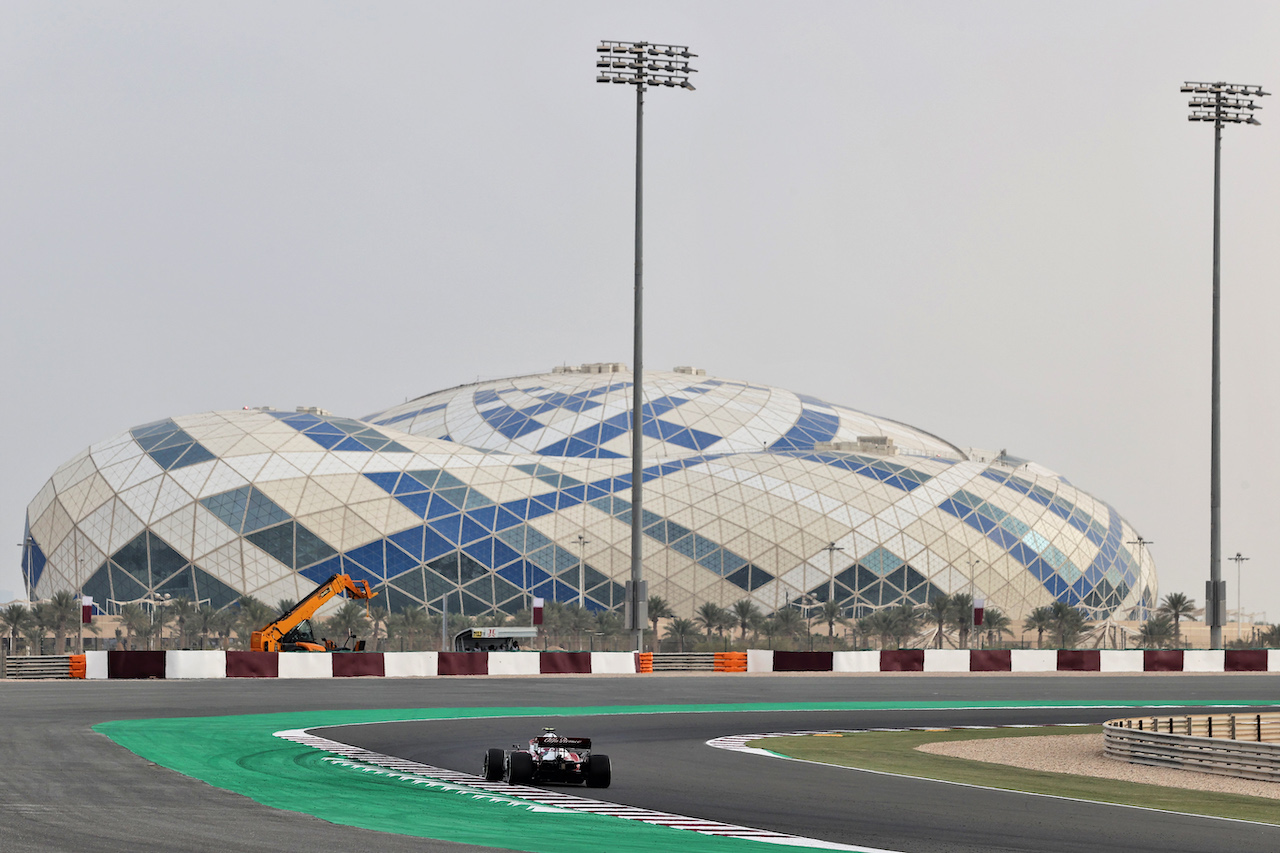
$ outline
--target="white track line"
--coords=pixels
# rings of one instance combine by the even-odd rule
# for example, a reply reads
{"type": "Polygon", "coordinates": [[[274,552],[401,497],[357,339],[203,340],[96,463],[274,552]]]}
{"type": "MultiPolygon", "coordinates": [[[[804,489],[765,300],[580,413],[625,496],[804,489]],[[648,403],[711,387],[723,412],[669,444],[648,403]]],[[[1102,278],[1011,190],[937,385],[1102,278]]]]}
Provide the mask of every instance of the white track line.
{"type": "MultiPolygon", "coordinates": [[[[587,813],[619,818],[707,835],[737,838],[794,847],[867,853],[898,853],[881,849],[841,844],[608,802],[535,787],[487,781],[482,777],[374,752],[315,735],[304,729],[275,731],[277,737],[339,756],[347,762],[336,762],[355,769],[393,773],[409,782],[459,788],[493,795],[495,800],[509,802],[521,801],[541,806],[537,811],[587,813]]],[[[743,735],[738,737],[750,739],[772,735],[743,735]]]]}

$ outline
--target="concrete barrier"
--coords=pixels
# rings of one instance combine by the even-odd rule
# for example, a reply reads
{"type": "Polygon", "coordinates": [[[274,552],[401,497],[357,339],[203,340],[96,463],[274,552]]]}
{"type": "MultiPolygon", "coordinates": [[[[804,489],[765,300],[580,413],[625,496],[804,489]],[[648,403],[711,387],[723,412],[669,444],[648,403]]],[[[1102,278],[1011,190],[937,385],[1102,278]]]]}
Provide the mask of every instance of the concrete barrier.
{"type": "Polygon", "coordinates": [[[540,656],[540,674],[589,674],[591,670],[591,652],[543,652],[540,656]]]}
{"type": "Polygon", "coordinates": [[[488,652],[439,652],[438,657],[438,674],[442,676],[451,675],[488,675],[488,652]]]}
{"type": "Polygon", "coordinates": [[[1184,650],[1183,655],[1183,672],[1224,672],[1225,658],[1224,650],[1217,650],[1184,650]]]}
{"type": "Polygon", "coordinates": [[[1100,650],[1100,672],[1144,672],[1144,653],[1140,650],[1100,650]]]}
{"type": "Polygon", "coordinates": [[[438,652],[392,652],[384,654],[384,671],[386,677],[433,677],[438,675],[438,652]]]}
{"type": "Polygon", "coordinates": [[[598,674],[633,674],[639,671],[635,652],[591,652],[591,672],[598,674]]]}
{"type": "Polygon", "coordinates": [[[876,651],[853,651],[851,652],[834,652],[833,657],[833,672],[857,673],[880,672],[880,653],[876,651]]]}
{"type": "Polygon", "coordinates": [[[535,652],[488,652],[488,675],[536,675],[540,673],[540,659],[543,653],[535,652]]]}
{"type": "Polygon", "coordinates": [[[337,677],[381,677],[385,675],[383,653],[374,652],[372,653],[336,653],[331,656],[332,666],[332,676],[337,677]]]}
{"type": "Polygon", "coordinates": [[[123,650],[107,652],[108,679],[131,679],[164,678],[166,668],[164,651],[123,650]]]}
{"type": "Polygon", "coordinates": [[[1009,672],[1012,668],[1012,652],[1008,650],[971,650],[969,672],[1009,672]]]}
{"type": "Polygon", "coordinates": [[[104,651],[90,651],[85,653],[86,661],[86,679],[104,679],[108,678],[108,669],[107,658],[108,652],[104,651]]]}
{"type": "Polygon", "coordinates": [[[164,657],[165,667],[165,679],[192,679],[225,678],[227,669],[226,652],[219,650],[185,650],[167,652],[164,657]]]}
{"type": "Polygon", "coordinates": [[[330,678],[333,674],[332,660],[335,655],[324,653],[285,652],[278,654],[278,678],[285,679],[301,679],[330,678]]]}
{"type": "Polygon", "coordinates": [[[930,672],[970,672],[971,659],[970,650],[956,649],[924,649],[923,671],[930,672]]]}
{"type": "Polygon", "coordinates": [[[279,676],[278,652],[226,651],[226,677],[264,677],[275,678],[279,676]]]}
{"type": "Polygon", "coordinates": [[[1144,672],[1179,672],[1183,670],[1183,650],[1170,650],[1150,649],[1144,651],[1144,672]]]}
{"type": "Polygon", "coordinates": [[[1058,658],[1056,650],[1019,650],[1011,658],[1011,672],[1049,672],[1056,671],[1058,658]]]}
{"type": "Polygon", "coordinates": [[[1224,658],[1224,672],[1266,672],[1268,668],[1268,650],[1260,649],[1237,649],[1235,650],[1226,650],[1224,658]]]}
{"type": "MultiPolygon", "coordinates": [[[[632,652],[499,652],[275,653],[211,650],[89,652],[84,655],[86,679],[166,678],[191,679],[234,677],[274,678],[385,677],[431,677],[441,675],[635,674],[643,671],[640,655],[632,652]]],[[[748,673],[788,672],[883,673],[896,672],[960,673],[967,672],[1280,672],[1280,650],[987,650],[915,649],[839,652],[750,650],[744,654],[748,673]]]]}

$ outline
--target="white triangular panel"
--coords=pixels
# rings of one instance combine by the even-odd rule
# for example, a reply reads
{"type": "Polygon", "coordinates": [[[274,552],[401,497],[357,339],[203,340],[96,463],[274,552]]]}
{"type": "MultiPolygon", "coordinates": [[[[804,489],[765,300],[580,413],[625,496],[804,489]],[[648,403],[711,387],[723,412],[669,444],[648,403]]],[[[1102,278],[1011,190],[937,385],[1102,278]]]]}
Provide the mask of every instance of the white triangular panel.
{"type": "Polygon", "coordinates": [[[193,501],[192,496],[178,485],[169,475],[161,478],[155,503],[147,521],[151,524],[157,519],[168,515],[193,501]]]}
{"type": "Polygon", "coordinates": [[[202,557],[199,564],[202,569],[223,583],[235,590],[240,591],[245,589],[245,575],[242,564],[241,553],[241,544],[239,540],[235,540],[214,551],[202,557]]]}
{"type": "Polygon", "coordinates": [[[53,475],[54,485],[60,494],[66,492],[73,486],[93,474],[97,468],[86,449],[60,467],[53,475]]]}
{"type": "Polygon", "coordinates": [[[45,511],[33,524],[31,530],[31,535],[47,555],[56,549],[72,528],[72,520],[59,501],[54,500],[45,511]]]}
{"type": "Polygon", "coordinates": [[[296,478],[305,476],[305,472],[278,455],[273,454],[266,462],[258,473],[253,479],[257,483],[269,482],[275,480],[296,478]]]}
{"type": "Polygon", "coordinates": [[[202,490],[216,464],[215,460],[209,460],[201,463],[170,470],[168,474],[181,488],[191,495],[199,494],[202,490]]]}
{"type": "Polygon", "coordinates": [[[271,457],[270,454],[254,454],[243,456],[224,458],[225,462],[248,481],[253,482],[271,457]]]}
{"type": "Polygon", "coordinates": [[[163,469],[148,456],[141,456],[138,461],[137,465],[121,483],[110,483],[117,492],[122,492],[136,485],[163,473],[163,469]]]}
{"type": "Polygon", "coordinates": [[[218,494],[247,485],[249,481],[233,467],[223,460],[218,460],[204,485],[197,496],[202,498],[218,494]]]}
{"type": "Polygon", "coordinates": [[[144,482],[124,492],[120,493],[119,497],[132,512],[145,520],[150,518],[164,477],[161,475],[144,482]]]}
{"type": "Polygon", "coordinates": [[[47,480],[30,504],[27,509],[27,517],[30,522],[34,522],[42,516],[55,498],[56,492],[52,480],[47,480]]]}
{"type": "Polygon", "coordinates": [[[96,476],[96,471],[89,476],[82,479],[76,483],[60,490],[58,496],[60,502],[69,515],[74,519],[79,520],[82,516],[82,511],[85,500],[92,488],[93,476],[96,476]]]}
{"type": "Polygon", "coordinates": [[[78,526],[93,544],[97,548],[105,552],[110,552],[111,534],[114,508],[118,501],[113,500],[97,509],[81,521],[78,526]]]}
{"type": "Polygon", "coordinates": [[[237,534],[215,515],[197,502],[193,505],[194,517],[194,528],[192,549],[190,553],[193,560],[197,562],[206,555],[237,539],[237,534]]]}
{"type": "Polygon", "coordinates": [[[111,538],[107,553],[113,554],[142,532],[145,526],[139,517],[132,512],[118,497],[113,503],[114,507],[112,523],[111,538]]]}
{"type": "Polygon", "coordinates": [[[176,512],[151,522],[150,528],[176,551],[189,561],[193,554],[194,516],[194,504],[187,503],[176,512]]]}

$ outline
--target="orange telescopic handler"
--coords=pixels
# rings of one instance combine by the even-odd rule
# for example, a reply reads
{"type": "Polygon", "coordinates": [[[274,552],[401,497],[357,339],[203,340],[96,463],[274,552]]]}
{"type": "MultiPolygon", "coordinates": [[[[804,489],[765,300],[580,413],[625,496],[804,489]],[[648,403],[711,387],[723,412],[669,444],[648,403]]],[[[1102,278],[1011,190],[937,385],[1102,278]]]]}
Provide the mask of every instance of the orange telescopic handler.
{"type": "Polygon", "coordinates": [[[364,651],[365,641],[349,637],[345,645],[341,647],[327,639],[316,640],[311,620],[314,613],[326,602],[337,595],[366,600],[374,597],[378,594],[371,591],[367,581],[354,581],[347,574],[335,574],[319,586],[291,610],[279,619],[251,634],[251,651],[364,651]]]}

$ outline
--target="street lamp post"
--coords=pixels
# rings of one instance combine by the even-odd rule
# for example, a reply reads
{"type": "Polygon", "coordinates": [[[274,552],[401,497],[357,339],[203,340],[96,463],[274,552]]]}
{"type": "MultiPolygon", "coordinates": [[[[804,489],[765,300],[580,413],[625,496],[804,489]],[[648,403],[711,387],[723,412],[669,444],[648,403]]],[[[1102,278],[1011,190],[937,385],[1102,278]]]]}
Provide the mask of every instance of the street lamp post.
{"type": "Polygon", "coordinates": [[[634,301],[633,358],[631,527],[630,546],[631,580],[628,604],[633,650],[641,651],[644,630],[647,620],[641,553],[642,515],[642,450],[643,372],[642,348],[643,264],[643,115],[644,93],[648,86],[676,87],[693,90],[687,76],[697,70],[688,66],[688,59],[695,56],[684,46],[610,40],[602,40],[597,47],[597,82],[634,85],[636,93],[636,142],[634,260],[634,301]]]}
{"type": "Polygon", "coordinates": [[[576,538],[579,545],[580,554],[579,565],[579,597],[578,604],[580,608],[585,607],[585,546],[591,542],[582,534],[578,534],[576,538]]]}
{"type": "Polygon", "coordinates": [[[831,542],[821,550],[828,551],[829,557],[829,576],[828,601],[835,602],[834,573],[834,552],[846,550],[842,547],[837,545],[833,542],[831,542]]]}
{"type": "Polygon", "coordinates": [[[1210,537],[1210,578],[1206,588],[1206,619],[1210,627],[1210,648],[1222,649],[1222,625],[1225,607],[1225,589],[1221,577],[1220,538],[1220,436],[1220,180],[1221,138],[1223,125],[1231,123],[1260,125],[1252,113],[1260,108],[1253,99],[1269,95],[1260,86],[1230,84],[1222,82],[1206,83],[1186,82],[1181,88],[1181,92],[1191,94],[1189,121],[1213,122],[1215,131],[1214,160],[1212,299],[1211,434],[1210,537]]]}
{"type": "Polygon", "coordinates": [[[1242,606],[1241,597],[1241,563],[1250,559],[1237,552],[1234,556],[1228,559],[1236,562],[1237,568],[1237,641],[1241,639],[1242,606]]]}

